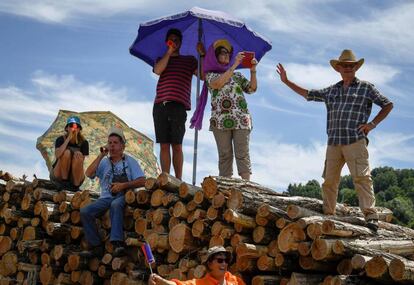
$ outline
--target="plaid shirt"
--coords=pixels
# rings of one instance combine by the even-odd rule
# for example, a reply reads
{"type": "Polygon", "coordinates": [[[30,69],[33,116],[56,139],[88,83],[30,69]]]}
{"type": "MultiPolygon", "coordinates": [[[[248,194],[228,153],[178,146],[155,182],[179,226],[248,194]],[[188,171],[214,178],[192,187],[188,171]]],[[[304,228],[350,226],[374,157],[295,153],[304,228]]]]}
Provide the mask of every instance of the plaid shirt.
{"type": "Polygon", "coordinates": [[[357,130],[359,125],[367,123],[372,109],[372,102],[381,107],[391,103],[385,96],[381,95],[374,85],[366,81],[362,81],[356,78],[346,90],[343,87],[343,80],[337,83],[321,90],[309,90],[307,97],[307,101],[314,101],[325,102],[327,110],[327,123],[328,145],[346,145],[351,144],[367,136],[357,130]]]}

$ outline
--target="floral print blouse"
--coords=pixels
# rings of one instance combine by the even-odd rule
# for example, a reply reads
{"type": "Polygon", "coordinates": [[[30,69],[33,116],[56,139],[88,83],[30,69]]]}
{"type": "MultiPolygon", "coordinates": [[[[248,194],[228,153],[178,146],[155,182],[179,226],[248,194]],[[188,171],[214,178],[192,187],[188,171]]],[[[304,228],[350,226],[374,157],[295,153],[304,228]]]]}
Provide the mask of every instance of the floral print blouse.
{"type": "Polygon", "coordinates": [[[252,128],[252,123],[251,116],[248,110],[246,100],[243,92],[250,94],[254,92],[250,87],[250,82],[239,72],[235,72],[229,81],[220,89],[212,89],[209,84],[222,74],[210,72],[206,76],[206,80],[211,97],[211,106],[210,131],[215,129],[226,130],[244,129],[251,130],[252,128]]]}

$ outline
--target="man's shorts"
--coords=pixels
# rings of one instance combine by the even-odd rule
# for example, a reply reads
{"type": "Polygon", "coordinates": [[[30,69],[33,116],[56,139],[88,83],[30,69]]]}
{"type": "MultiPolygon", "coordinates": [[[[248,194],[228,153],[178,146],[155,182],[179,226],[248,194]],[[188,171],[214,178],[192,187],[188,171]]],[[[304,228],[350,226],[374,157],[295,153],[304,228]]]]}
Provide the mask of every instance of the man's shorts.
{"type": "Polygon", "coordinates": [[[183,139],[185,132],[185,124],[187,116],[187,113],[184,105],[180,103],[172,101],[168,101],[154,104],[153,110],[154,128],[155,126],[156,143],[182,144],[183,139]]]}

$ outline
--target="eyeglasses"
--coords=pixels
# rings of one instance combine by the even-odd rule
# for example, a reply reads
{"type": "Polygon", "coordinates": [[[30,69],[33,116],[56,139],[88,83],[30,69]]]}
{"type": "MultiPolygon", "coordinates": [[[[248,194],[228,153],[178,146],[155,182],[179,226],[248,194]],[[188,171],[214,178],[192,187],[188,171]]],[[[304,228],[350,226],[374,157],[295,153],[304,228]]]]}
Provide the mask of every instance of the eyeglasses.
{"type": "Polygon", "coordinates": [[[215,258],[213,259],[217,261],[217,263],[221,263],[219,264],[226,262],[228,265],[229,261],[227,258],[215,258]]]}
{"type": "Polygon", "coordinates": [[[351,68],[355,67],[356,64],[352,63],[340,63],[339,65],[344,68],[351,68]]]}
{"type": "Polygon", "coordinates": [[[221,50],[219,53],[219,55],[221,55],[226,56],[230,54],[229,52],[225,50],[221,50]]]}
{"type": "Polygon", "coordinates": [[[78,125],[75,123],[70,123],[68,126],[71,128],[78,128],[78,125]]]}

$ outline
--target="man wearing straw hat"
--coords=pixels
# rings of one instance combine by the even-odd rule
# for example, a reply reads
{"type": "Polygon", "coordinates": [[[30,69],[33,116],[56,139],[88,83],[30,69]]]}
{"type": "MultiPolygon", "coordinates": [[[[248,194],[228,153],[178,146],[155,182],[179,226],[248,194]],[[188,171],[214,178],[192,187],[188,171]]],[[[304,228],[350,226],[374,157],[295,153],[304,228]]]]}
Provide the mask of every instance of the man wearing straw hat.
{"type": "Polygon", "coordinates": [[[357,60],[352,50],[342,50],[340,57],[330,61],[331,66],[341,75],[342,81],[323,89],[317,90],[307,90],[290,81],[282,64],[278,64],[277,68],[281,81],[297,93],[309,101],[325,102],[327,110],[327,124],[328,144],[326,154],[325,166],[323,174],[324,181],[322,185],[323,195],[323,209],[325,214],[334,216],[342,167],[346,163],[350,171],[359,199],[359,205],[365,217],[368,227],[374,231],[378,230],[378,215],[375,209],[375,198],[370,171],[367,146],[368,142],[367,135],[372,130],[383,120],[384,120],[393,108],[393,104],[375,88],[373,84],[359,79],[355,76],[356,71],[363,65],[364,58],[357,60]],[[372,102],[382,108],[377,115],[370,121],[368,121],[372,108],[372,102]]]}

